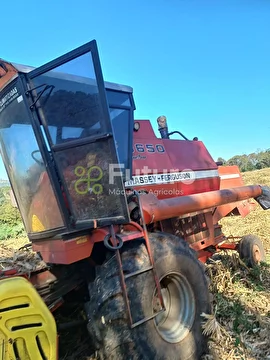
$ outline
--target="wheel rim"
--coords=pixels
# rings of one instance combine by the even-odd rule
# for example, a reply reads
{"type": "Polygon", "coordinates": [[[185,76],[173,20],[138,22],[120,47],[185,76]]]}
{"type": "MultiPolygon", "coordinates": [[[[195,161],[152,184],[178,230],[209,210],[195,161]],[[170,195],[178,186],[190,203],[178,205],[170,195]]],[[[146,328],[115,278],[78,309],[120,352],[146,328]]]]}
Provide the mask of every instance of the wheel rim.
{"type": "MultiPolygon", "coordinates": [[[[177,343],[186,337],[193,324],[195,316],[195,298],[191,287],[187,279],[182,274],[175,272],[165,275],[160,281],[162,294],[166,311],[162,312],[155,317],[154,321],[157,331],[164,340],[170,343],[177,343]]],[[[153,304],[153,309],[156,310],[155,304],[157,303],[157,293],[155,293],[153,304]]]]}
{"type": "Polygon", "coordinates": [[[254,245],[253,248],[253,257],[256,263],[259,263],[261,260],[261,253],[259,247],[256,245],[254,245]]]}

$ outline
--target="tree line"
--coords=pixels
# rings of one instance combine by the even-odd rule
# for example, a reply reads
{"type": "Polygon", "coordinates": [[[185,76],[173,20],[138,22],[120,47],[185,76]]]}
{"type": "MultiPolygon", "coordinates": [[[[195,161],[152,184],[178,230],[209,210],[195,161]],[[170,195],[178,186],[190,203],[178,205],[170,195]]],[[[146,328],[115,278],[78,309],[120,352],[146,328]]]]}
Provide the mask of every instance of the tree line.
{"type": "Polygon", "coordinates": [[[240,155],[236,155],[231,158],[228,160],[226,160],[221,157],[220,157],[216,160],[223,163],[223,165],[237,165],[239,168],[241,172],[243,172],[261,169],[270,167],[270,148],[264,151],[259,151],[255,153],[240,155]]]}

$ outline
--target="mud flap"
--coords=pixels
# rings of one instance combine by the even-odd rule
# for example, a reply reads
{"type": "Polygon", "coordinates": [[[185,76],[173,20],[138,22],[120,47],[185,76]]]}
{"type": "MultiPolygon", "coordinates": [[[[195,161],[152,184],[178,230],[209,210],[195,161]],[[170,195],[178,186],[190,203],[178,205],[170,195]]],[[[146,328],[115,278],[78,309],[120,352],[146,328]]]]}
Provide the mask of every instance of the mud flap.
{"type": "Polygon", "coordinates": [[[254,199],[260,204],[260,206],[265,210],[269,210],[270,208],[270,187],[268,186],[261,186],[262,190],[262,194],[258,197],[254,199]]]}
{"type": "Polygon", "coordinates": [[[20,359],[35,360],[39,359],[54,360],[58,360],[58,344],[56,323],[53,316],[32,284],[24,278],[20,277],[13,277],[0,280],[0,358],[4,360],[13,360],[20,359]]]}

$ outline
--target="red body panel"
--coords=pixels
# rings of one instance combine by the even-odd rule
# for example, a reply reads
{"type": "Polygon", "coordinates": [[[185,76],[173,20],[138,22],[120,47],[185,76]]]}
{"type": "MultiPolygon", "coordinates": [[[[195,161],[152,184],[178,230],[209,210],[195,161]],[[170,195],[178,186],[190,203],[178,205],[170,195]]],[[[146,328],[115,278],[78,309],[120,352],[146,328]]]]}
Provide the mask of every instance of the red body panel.
{"type": "MultiPolygon", "coordinates": [[[[47,263],[66,264],[70,264],[83,259],[90,257],[94,244],[98,242],[103,242],[106,235],[110,233],[110,228],[99,228],[92,231],[91,235],[83,236],[76,238],[68,240],[57,239],[52,241],[51,239],[46,239],[33,243],[32,247],[33,251],[41,253],[43,260],[47,263]]],[[[136,223],[132,222],[124,226],[123,227],[123,233],[121,233],[121,237],[123,242],[139,238],[144,236],[143,228],[136,223]]],[[[119,227],[114,225],[114,231],[119,234],[119,227]]]]}
{"type": "Polygon", "coordinates": [[[220,187],[221,189],[234,187],[243,186],[244,184],[241,174],[238,167],[234,165],[232,166],[219,166],[218,170],[221,180],[220,187]]]}
{"type": "Polygon", "coordinates": [[[132,185],[137,190],[143,190],[154,193],[160,199],[218,190],[220,186],[220,180],[217,165],[201,141],[194,141],[163,139],[157,138],[153,131],[150,121],[146,120],[135,121],[140,124],[139,130],[134,132],[133,149],[133,182],[127,182],[127,186],[132,185]],[[174,177],[168,176],[169,173],[174,174],[174,177]],[[154,176],[145,176],[151,174],[154,176]]]}
{"type": "MultiPolygon", "coordinates": [[[[247,200],[243,200],[239,202],[235,203],[231,203],[220,206],[216,209],[213,219],[215,223],[232,212],[236,215],[240,215],[243,217],[247,216],[254,208],[257,205],[249,199],[247,200]]],[[[220,184],[220,189],[228,189],[237,187],[244,186],[244,182],[241,175],[239,168],[236,166],[220,166],[218,169],[221,181],[220,184]]]]}

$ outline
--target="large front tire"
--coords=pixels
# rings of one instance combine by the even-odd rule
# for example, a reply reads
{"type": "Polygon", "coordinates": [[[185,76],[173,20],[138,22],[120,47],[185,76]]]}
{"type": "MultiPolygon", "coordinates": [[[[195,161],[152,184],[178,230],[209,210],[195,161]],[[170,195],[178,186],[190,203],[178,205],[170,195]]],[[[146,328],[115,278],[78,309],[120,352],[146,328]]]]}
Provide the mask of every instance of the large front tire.
{"type": "MultiPolygon", "coordinates": [[[[210,299],[207,281],[203,268],[185,241],[171,235],[159,234],[150,234],[151,247],[154,256],[156,269],[160,280],[166,307],[166,312],[160,314],[154,319],[148,321],[132,329],[129,328],[127,312],[125,308],[120,285],[116,257],[112,256],[104,265],[97,269],[96,281],[89,286],[90,300],[87,309],[89,320],[89,333],[96,347],[100,359],[131,360],[198,360],[203,355],[207,348],[207,339],[202,335],[201,320],[201,314],[211,312],[210,299]]],[[[152,273],[151,271],[126,280],[133,322],[152,315],[157,303],[156,291],[152,273]]],[[[149,261],[144,240],[130,242],[124,245],[121,252],[124,273],[127,274],[149,266],[149,261]]]]}

